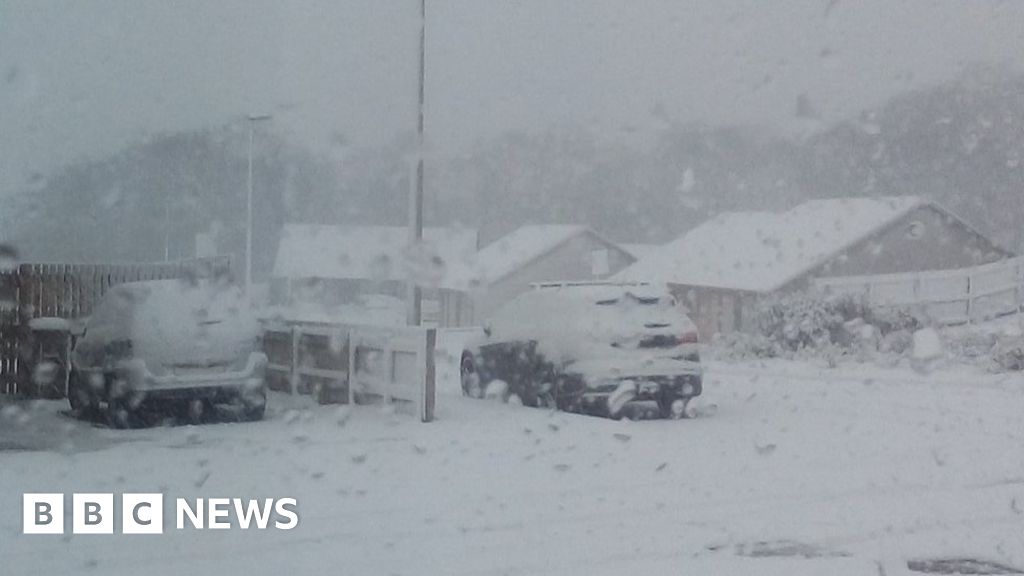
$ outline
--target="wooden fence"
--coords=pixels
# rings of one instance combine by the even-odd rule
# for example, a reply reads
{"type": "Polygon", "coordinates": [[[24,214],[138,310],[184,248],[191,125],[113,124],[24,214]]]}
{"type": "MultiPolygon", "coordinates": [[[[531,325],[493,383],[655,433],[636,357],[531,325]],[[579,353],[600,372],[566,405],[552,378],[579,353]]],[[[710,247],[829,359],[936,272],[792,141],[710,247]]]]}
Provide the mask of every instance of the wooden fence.
{"type": "Polygon", "coordinates": [[[225,256],[163,263],[120,264],[116,265],[23,263],[6,270],[0,270],[0,394],[34,394],[30,375],[35,352],[28,322],[35,318],[53,317],[71,320],[87,317],[98,300],[113,286],[128,282],[186,277],[190,275],[213,276],[230,273],[230,257],[225,256]]]}
{"type": "Polygon", "coordinates": [[[320,403],[365,403],[382,400],[400,406],[414,407],[423,422],[433,421],[436,389],[434,359],[437,329],[412,327],[383,327],[299,321],[265,321],[263,331],[263,346],[268,358],[267,381],[271,389],[296,394],[312,394],[320,403]]]}
{"type": "Polygon", "coordinates": [[[814,286],[828,294],[849,294],[866,296],[870,302],[884,306],[897,306],[910,308],[941,324],[957,324],[981,321],[1020,311],[1024,303],[1024,256],[995,263],[963,269],[900,274],[822,278],[814,280],[814,286]]]}

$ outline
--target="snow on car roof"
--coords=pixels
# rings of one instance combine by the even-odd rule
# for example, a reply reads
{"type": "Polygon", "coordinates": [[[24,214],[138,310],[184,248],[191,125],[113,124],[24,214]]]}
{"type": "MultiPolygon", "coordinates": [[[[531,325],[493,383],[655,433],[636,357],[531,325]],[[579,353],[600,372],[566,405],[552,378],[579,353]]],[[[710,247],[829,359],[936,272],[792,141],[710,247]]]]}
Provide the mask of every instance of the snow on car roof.
{"type": "MultiPolygon", "coordinates": [[[[286,224],[282,232],[272,275],[279,278],[368,279],[379,280],[405,280],[404,252],[409,244],[409,229],[405,227],[387,226],[337,226],[294,224],[286,224]]],[[[478,236],[476,229],[440,228],[424,228],[424,242],[449,266],[470,258],[477,252],[478,236]]]]}
{"type": "Polygon", "coordinates": [[[917,196],[893,197],[824,199],[805,202],[786,212],[734,212],[720,214],[614,276],[615,280],[641,280],[762,292],[775,290],[845,249],[928,202],[917,196]]]}
{"type": "Polygon", "coordinates": [[[658,330],[681,333],[695,329],[691,321],[671,300],[666,286],[657,285],[617,285],[606,283],[596,283],[592,285],[570,285],[535,289],[522,293],[499,309],[489,323],[493,335],[499,339],[514,340],[535,340],[549,358],[563,360],[587,357],[620,357],[635,355],[635,351],[614,349],[611,342],[634,338],[649,333],[655,324],[658,330]]]}

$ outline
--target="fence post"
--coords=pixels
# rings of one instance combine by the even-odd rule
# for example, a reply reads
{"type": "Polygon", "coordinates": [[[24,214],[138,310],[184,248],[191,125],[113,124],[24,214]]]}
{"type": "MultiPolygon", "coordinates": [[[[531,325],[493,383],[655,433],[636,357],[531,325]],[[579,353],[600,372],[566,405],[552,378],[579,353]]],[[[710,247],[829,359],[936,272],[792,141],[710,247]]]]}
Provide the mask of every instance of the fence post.
{"type": "Polygon", "coordinates": [[[1018,313],[1024,312],[1024,258],[1017,258],[1016,270],[1017,274],[1017,293],[1018,313]]]}
{"type": "Polygon", "coordinates": [[[347,379],[347,383],[348,405],[354,405],[354,391],[356,367],[356,356],[357,345],[356,334],[354,330],[350,329],[347,334],[348,342],[348,350],[347,379]]]}
{"type": "Polygon", "coordinates": [[[966,307],[967,323],[968,325],[972,324],[973,316],[973,274],[968,272],[967,279],[967,300],[966,307]]]}
{"type": "Polygon", "coordinates": [[[294,325],[291,328],[292,343],[291,341],[291,356],[289,381],[290,385],[290,395],[297,395],[299,380],[299,346],[300,332],[298,326],[294,325]]]}
{"type": "Polygon", "coordinates": [[[386,404],[393,404],[395,397],[394,393],[397,381],[395,354],[393,343],[393,337],[388,337],[383,347],[382,353],[385,360],[385,366],[386,374],[384,375],[386,384],[384,391],[384,400],[386,404]]]}
{"type": "Polygon", "coordinates": [[[434,420],[436,389],[436,373],[435,360],[436,338],[437,331],[434,327],[426,330],[425,345],[424,351],[426,364],[425,376],[425,380],[422,387],[421,410],[421,422],[430,422],[434,420]]]}

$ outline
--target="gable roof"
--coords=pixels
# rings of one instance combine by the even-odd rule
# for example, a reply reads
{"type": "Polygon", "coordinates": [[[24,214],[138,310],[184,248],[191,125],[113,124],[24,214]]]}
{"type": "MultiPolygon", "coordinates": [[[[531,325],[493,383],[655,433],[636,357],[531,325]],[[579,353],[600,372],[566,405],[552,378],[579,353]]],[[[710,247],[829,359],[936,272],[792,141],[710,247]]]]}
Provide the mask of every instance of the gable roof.
{"type": "MultiPolygon", "coordinates": [[[[294,224],[286,224],[283,228],[274,265],[273,276],[277,278],[367,279],[382,281],[391,280],[407,280],[409,273],[409,228],[394,226],[341,226],[294,224]]],[[[477,252],[478,234],[476,229],[424,228],[424,245],[428,253],[439,258],[442,265],[447,268],[472,257],[477,252]]]]}
{"type": "Polygon", "coordinates": [[[605,239],[585,225],[560,224],[556,225],[524,225],[481,249],[472,260],[466,263],[460,270],[448,275],[445,286],[465,290],[489,285],[500,280],[557,248],[572,239],[582,235],[589,235],[617,250],[622,250],[617,245],[605,239]]]}
{"type": "Polygon", "coordinates": [[[635,243],[621,243],[617,245],[628,253],[638,259],[640,259],[652,254],[661,248],[661,245],[657,244],[635,243]]]}
{"type": "Polygon", "coordinates": [[[477,256],[477,267],[481,281],[488,283],[498,280],[576,236],[589,232],[587,227],[580,225],[524,225],[480,250],[477,256]]]}
{"type": "Polygon", "coordinates": [[[930,204],[919,196],[823,199],[805,202],[786,212],[736,212],[720,214],[616,275],[616,280],[641,280],[759,292],[768,292],[779,288],[922,206],[930,204]]]}

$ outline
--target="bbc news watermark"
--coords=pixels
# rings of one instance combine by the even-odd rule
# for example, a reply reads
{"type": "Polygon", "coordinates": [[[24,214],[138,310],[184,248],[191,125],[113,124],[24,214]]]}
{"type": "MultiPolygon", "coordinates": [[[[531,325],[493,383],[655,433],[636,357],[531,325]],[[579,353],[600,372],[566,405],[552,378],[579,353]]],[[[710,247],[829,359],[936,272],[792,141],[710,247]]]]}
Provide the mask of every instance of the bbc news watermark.
{"type": "Polygon", "coordinates": [[[167,499],[167,503],[173,511],[165,516],[165,498],[163,493],[122,493],[118,499],[113,493],[75,493],[70,495],[70,513],[65,515],[65,505],[68,500],[64,493],[25,493],[23,497],[23,534],[65,534],[66,520],[70,516],[70,533],[75,534],[162,534],[167,530],[293,530],[299,523],[298,504],[296,498],[268,498],[254,499],[232,498],[183,498],[167,499]]]}

